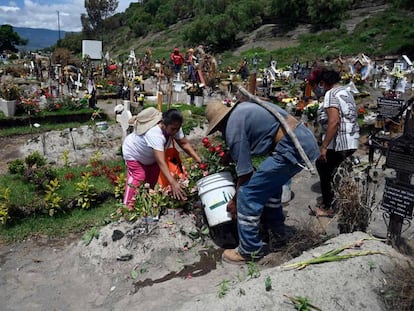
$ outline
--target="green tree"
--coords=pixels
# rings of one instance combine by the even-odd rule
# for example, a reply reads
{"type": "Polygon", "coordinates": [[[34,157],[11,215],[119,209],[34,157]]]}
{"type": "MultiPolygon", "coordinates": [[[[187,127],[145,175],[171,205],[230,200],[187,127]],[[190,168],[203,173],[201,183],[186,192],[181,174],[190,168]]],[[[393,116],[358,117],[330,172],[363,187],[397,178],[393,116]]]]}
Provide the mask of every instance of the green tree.
{"type": "Polygon", "coordinates": [[[91,33],[102,30],[102,26],[105,19],[106,19],[113,14],[118,6],[119,1],[115,0],[85,0],[85,7],[87,14],[83,13],[81,16],[81,20],[83,31],[87,33],[91,33]]]}
{"type": "Polygon", "coordinates": [[[5,24],[0,26],[0,51],[6,51],[17,52],[18,50],[15,45],[26,45],[28,41],[27,39],[24,39],[19,36],[18,33],[14,32],[13,28],[11,25],[5,24]]]}
{"type": "Polygon", "coordinates": [[[410,10],[414,10],[414,1],[410,0],[391,0],[391,3],[397,8],[407,9],[410,10]]]}
{"type": "Polygon", "coordinates": [[[353,0],[307,0],[308,6],[307,4],[308,15],[312,24],[316,30],[321,29],[328,29],[340,26],[340,25],[347,13],[347,11],[351,6],[353,0]]]}
{"type": "Polygon", "coordinates": [[[307,20],[307,4],[306,0],[273,0],[271,3],[271,12],[281,24],[287,28],[295,26],[302,22],[307,20]]]}

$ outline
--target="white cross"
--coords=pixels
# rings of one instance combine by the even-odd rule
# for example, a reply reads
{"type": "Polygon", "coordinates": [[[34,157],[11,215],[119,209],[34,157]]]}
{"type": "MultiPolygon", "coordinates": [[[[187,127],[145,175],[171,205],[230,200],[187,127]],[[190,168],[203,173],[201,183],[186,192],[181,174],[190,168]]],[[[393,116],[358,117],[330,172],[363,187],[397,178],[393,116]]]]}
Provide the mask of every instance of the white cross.
{"type": "Polygon", "coordinates": [[[76,83],[75,81],[76,89],[77,94],[79,91],[79,89],[82,85],[81,80],[80,82],[81,76],[81,75],[82,74],[78,73],[78,77],[76,83]]]}

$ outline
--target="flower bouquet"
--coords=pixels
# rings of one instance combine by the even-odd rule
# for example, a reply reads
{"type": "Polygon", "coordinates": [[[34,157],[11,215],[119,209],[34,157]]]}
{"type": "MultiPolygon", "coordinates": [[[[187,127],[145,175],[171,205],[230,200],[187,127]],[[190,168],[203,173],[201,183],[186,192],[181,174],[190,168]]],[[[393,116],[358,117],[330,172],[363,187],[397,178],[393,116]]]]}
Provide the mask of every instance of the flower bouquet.
{"type": "Polygon", "coordinates": [[[201,163],[193,163],[188,161],[184,164],[187,166],[188,178],[190,182],[190,187],[195,185],[197,181],[206,176],[224,171],[230,171],[233,175],[235,172],[235,166],[230,157],[227,146],[223,142],[217,141],[210,141],[208,137],[204,137],[202,141],[203,145],[202,149],[200,151],[200,155],[202,160],[201,163]]]}
{"type": "Polygon", "coordinates": [[[319,102],[315,101],[304,107],[303,112],[307,117],[307,120],[310,121],[314,121],[316,120],[319,106],[319,102]]]}

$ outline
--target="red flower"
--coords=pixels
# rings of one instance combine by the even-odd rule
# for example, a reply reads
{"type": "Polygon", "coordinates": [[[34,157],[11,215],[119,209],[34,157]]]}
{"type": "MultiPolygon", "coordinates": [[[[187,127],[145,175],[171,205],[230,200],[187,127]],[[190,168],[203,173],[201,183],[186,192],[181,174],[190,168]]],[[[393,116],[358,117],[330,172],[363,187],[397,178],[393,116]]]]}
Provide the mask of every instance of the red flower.
{"type": "Polygon", "coordinates": [[[206,137],[204,138],[203,138],[202,142],[205,148],[206,147],[207,148],[211,146],[211,145],[208,138],[206,137]]]}
{"type": "Polygon", "coordinates": [[[225,152],[223,151],[222,151],[218,154],[220,158],[223,158],[225,156],[225,152]]]}
{"type": "Polygon", "coordinates": [[[202,163],[201,162],[199,166],[201,170],[206,170],[208,166],[206,165],[208,164],[202,163]]]}
{"type": "Polygon", "coordinates": [[[215,147],[213,146],[212,145],[209,149],[209,150],[211,153],[215,153],[215,147]]]}
{"type": "Polygon", "coordinates": [[[221,146],[216,146],[215,149],[215,150],[218,154],[221,150],[222,152],[222,150],[221,146]]]}

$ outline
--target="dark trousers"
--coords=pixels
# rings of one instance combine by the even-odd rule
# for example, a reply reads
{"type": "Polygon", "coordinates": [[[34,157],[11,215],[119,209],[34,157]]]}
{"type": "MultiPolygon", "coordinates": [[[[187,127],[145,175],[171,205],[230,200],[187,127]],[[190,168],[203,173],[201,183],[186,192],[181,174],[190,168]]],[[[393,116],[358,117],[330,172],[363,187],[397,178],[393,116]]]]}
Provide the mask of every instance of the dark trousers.
{"type": "Polygon", "coordinates": [[[335,172],[338,167],[344,160],[355,152],[355,150],[336,151],[329,149],[326,155],[326,161],[318,159],[315,163],[320,179],[320,184],[323,202],[325,209],[331,208],[334,196],[332,188],[332,179],[335,172]]]}

